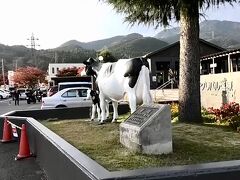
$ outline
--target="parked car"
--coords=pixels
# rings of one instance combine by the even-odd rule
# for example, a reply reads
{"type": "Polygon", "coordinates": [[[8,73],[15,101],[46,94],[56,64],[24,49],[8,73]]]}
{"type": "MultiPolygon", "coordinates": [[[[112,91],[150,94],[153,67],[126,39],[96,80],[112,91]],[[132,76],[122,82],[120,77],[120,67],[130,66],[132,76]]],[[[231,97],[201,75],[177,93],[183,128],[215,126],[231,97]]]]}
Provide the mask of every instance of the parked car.
{"type": "Polygon", "coordinates": [[[11,95],[10,91],[5,89],[0,89],[0,90],[8,95],[9,98],[11,95]]]}
{"type": "Polygon", "coordinates": [[[20,88],[18,89],[20,93],[19,99],[27,100],[26,99],[27,97],[26,92],[27,94],[27,89],[25,88],[20,88]]]}
{"type": "Polygon", "coordinates": [[[31,102],[36,103],[36,93],[37,95],[36,90],[32,89],[27,89],[25,93],[26,95],[27,104],[30,104],[31,102]]]}
{"type": "Polygon", "coordinates": [[[47,89],[40,89],[41,96],[43,97],[47,97],[47,89]]]}
{"type": "Polygon", "coordinates": [[[75,88],[67,88],[60,91],[50,97],[43,97],[42,100],[42,104],[41,109],[64,108],[65,107],[91,107],[92,102],[90,98],[88,98],[88,90],[90,90],[89,88],[85,87],[77,87],[75,88]]]}
{"type": "Polygon", "coordinates": [[[50,87],[47,93],[48,98],[49,97],[53,95],[58,92],[58,86],[54,86],[50,87]]]}
{"type": "Polygon", "coordinates": [[[3,91],[5,90],[0,89],[0,99],[4,99],[9,97],[10,95],[10,93],[3,91]]]}
{"type": "Polygon", "coordinates": [[[90,82],[61,82],[59,83],[58,84],[58,91],[59,91],[66,88],[81,87],[86,87],[90,88],[92,87],[92,83],[90,82]]]}

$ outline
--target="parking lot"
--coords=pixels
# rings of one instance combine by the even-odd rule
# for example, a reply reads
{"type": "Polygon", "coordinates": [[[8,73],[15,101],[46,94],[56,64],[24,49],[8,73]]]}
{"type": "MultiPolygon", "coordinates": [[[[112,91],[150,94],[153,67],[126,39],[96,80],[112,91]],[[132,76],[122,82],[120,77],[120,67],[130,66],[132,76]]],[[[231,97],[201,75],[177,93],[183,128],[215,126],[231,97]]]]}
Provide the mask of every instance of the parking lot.
{"type": "MultiPolygon", "coordinates": [[[[15,142],[11,143],[0,143],[0,179],[3,180],[46,180],[47,178],[43,170],[38,164],[35,157],[34,159],[33,157],[17,161],[15,160],[14,159],[18,153],[19,147],[19,142],[15,142]]],[[[9,98],[10,99],[4,99],[0,100],[0,115],[4,114],[11,111],[19,110],[36,109],[40,109],[41,103],[42,102],[38,102],[35,104],[27,104],[26,100],[20,100],[20,105],[16,107],[13,100],[9,98]]]]}
{"type": "Polygon", "coordinates": [[[19,105],[20,106],[15,106],[15,105],[14,101],[10,98],[6,99],[4,99],[0,100],[0,115],[4,114],[11,111],[20,110],[25,110],[40,109],[41,105],[41,102],[36,102],[35,104],[31,103],[32,104],[27,104],[27,101],[25,100],[20,100],[19,105]]]}

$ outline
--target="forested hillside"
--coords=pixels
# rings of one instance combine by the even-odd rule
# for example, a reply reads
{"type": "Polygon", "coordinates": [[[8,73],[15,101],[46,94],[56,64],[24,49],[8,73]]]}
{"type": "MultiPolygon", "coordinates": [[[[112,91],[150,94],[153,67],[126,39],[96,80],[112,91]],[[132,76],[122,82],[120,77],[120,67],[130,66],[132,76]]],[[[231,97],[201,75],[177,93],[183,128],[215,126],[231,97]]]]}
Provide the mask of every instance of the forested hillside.
{"type": "MultiPolygon", "coordinates": [[[[150,52],[154,51],[179,40],[179,27],[175,28],[171,28],[160,32],[154,37],[144,37],[140,34],[134,33],[127,35],[123,35],[90,42],[80,42],[75,40],[71,40],[53,49],[43,50],[33,50],[23,46],[9,46],[0,44],[0,58],[5,60],[4,61],[5,70],[13,70],[18,67],[25,66],[37,66],[43,70],[47,70],[48,64],[56,62],[59,63],[72,63],[70,62],[78,63],[82,62],[90,57],[96,58],[98,52],[104,49],[110,51],[114,55],[116,59],[125,58],[130,58],[144,55],[150,52]]],[[[240,38],[239,34],[240,30],[240,23],[238,22],[210,20],[212,21],[204,21],[200,23],[200,38],[222,47],[230,49],[235,48],[240,48],[240,38]]]]}
{"type": "MultiPolygon", "coordinates": [[[[240,23],[238,22],[225,21],[211,20],[207,20],[200,23],[200,38],[217,45],[228,49],[236,48],[240,48],[240,38],[239,34],[240,30],[240,23]]],[[[166,42],[171,43],[175,42],[179,40],[179,36],[180,28],[178,27],[174,27],[176,28],[172,28],[164,30],[158,33],[158,34],[154,37],[166,42]]]]}

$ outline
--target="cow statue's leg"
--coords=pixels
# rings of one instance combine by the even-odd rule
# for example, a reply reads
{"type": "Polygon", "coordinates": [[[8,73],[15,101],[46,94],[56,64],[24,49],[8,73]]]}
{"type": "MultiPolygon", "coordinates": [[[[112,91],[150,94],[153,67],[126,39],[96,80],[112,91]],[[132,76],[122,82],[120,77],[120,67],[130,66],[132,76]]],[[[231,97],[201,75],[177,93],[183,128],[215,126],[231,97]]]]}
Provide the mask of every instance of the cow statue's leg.
{"type": "Polygon", "coordinates": [[[99,122],[101,119],[101,115],[100,104],[98,103],[96,104],[97,108],[98,120],[99,122]]]}
{"type": "Polygon", "coordinates": [[[95,118],[96,108],[96,104],[92,104],[92,111],[91,116],[91,120],[92,122],[95,118]]]}
{"type": "Polygon", "coordinates": [[[127,92],[129,104],[131,112],[131,115],[136,109],[136,97],[135,90],[133,88],[129,88],[127,92]]]}
{"type": "Polygon", "coordinates": [[[112,122],[116,122],[116,121],[118,117],[118,102],[116,101],[112,101],[113,109],[113,117],[112,122]]]}
{"type": "Polygon", "coordinates": [[[109,102],[106,102],[106,107],[105,105],[106,109],[105,107],[106,113],[106,118],[110,117],[109,116],[109,102]]]}
{"type": "Polygon", "coordinates": [[[101,115],[101,123],[105,122],[103,121],[106,120],[106,110],[105,112],[106,107],[106,103],[107,103],[105,99],[103,94],[100,92],[99,99],[100,97],[100,101],[101,115]]]}

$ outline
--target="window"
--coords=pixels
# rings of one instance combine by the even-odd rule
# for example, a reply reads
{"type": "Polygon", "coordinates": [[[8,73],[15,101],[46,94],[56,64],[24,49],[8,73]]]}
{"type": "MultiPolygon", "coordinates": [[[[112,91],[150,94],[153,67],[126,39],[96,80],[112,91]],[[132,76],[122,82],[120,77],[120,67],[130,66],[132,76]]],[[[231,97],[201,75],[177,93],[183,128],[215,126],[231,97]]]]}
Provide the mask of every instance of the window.
{"type": "Polygon", "coordinates": [[[78,90],[79,96],[80,97],[87,97],[87,89],[80,89],[78,90]]]}
{"type": "Polygon", "coordinates": [[[76,92],[76,90],[70,90],[66,91],[66,92],[62,94],[62,97],[66,98],[73,97],[77,97],[76,92]]]}
{"type": "Polygon", "coordinates": [[[89,82],[63,82],[58,84],[58,89],[59,91],[66,88],[81,87],[86,87],[91,88],[92,84],[89,82]]]}
{"type": "Polygon", "coordinates": [[[240,59],[236,58],[233,58],[232,61],[233,72],[235,72],[240,71],[240,59]]]}
{"type": "Polygon", "coordinates": [[[52,69],[52,74],[56,73],[55,72],[54,70],[55,70],[53,66],[52,69]]]}

